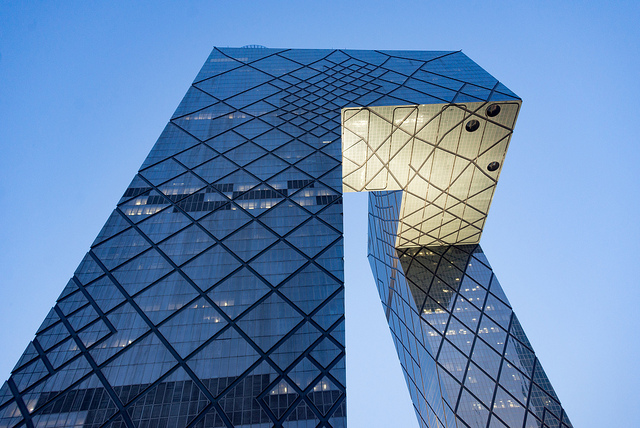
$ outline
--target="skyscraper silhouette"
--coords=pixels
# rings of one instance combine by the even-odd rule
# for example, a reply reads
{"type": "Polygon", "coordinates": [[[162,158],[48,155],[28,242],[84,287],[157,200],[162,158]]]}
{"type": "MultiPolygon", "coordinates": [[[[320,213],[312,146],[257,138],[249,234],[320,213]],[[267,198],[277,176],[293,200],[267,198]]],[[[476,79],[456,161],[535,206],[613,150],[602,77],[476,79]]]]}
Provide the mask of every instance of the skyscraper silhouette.
{"type": "Polygon", "coordinates": [[[254,47],[214,49],[107,222],[0,391],[0,427],[346,427],[342,191],[370,191],[369,258],[420,424],[426,427],[567,427],[571,426],[478,243],[520,105],[519,98],[460,52],[431,52],[269,49],[254,47]]]}

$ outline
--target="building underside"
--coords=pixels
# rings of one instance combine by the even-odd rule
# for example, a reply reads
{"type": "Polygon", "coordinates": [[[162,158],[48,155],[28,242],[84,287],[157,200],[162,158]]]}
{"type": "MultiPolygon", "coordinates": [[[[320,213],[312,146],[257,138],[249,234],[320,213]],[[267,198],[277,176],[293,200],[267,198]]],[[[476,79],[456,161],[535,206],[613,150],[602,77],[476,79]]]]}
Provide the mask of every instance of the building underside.
{"type": "Polygon", "coordinates": [[[460,52],[448,52],[267,49],[253,46],[245,48],[215,48],[89,250],[0,391],[0,427],[346,427],[342,192],[369,191],[369,259],[419,422],[422,427],[572,427],[479,244],[480,238],[522,100],[460,52]]]}

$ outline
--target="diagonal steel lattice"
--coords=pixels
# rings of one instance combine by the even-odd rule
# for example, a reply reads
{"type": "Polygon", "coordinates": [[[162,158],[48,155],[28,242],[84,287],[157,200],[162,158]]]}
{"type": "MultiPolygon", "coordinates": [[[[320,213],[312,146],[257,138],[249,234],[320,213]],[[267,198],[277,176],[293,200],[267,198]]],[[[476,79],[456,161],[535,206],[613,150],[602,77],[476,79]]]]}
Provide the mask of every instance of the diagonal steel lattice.
{"type": "MultiPolygon", "coordinates": [[[[459,127],[490,102],[518,105],[519,98],[460,52],[428,52],[268,49],[254,47],[214,49],[120,201],[0,391],[0,427],[70,426],[75,427],[346,427],[342,215],[342,109],[347,107],[444,105],[458,117],[450,128],[459,127]]],[[[499,388],[490,402],[466,383],[456,385],[439,373],[448,367],[443,346],[431,339],[420,342],[425,352],[434,354],[440,405],[418,399],[427,396],[406,358],[402,360],[421,426],[477,426],[475,413],[486,415],[484,424],[510,423],[514,409],[494,405],[512,399],[520,405],[523,426],[570,426],[539,369],[527,371],[504,349],[499,357],[513,365],[531,385],[527,400],[516,398],[508,387],[499,388]]],[[[405,297],[407,314],[418,314],[406,338],[417,333],[434,300],[445,313],[453,314],[436,292],[418,282],[405,297]]],[[[400,243],[425,244],[411,235],[411,227],[439,242],[443,240],[427,222],[418,226],[401,218],[407,229],[400,243]]],[[[420,257],[408,250],[393,256],[399,283],[405,278],[401,268],[420,257]]],[[[473,193],[450,204],[431,201],[458,219],[457,205],[473,206],[473,193]]],[[[410,127],[420,108],[411,107],[396,129],[410,127]]],[[[411,183],[429,179],[422,164],[413,165],[411,183]]],[[[506,330],[529,350],[527,339],[511,323],[506,330]]],[[[411,143],[434,144],[414,126],[411,143]]],[[[403,329],[392,326],[399,353],[410,344],[398,338],[403,329]]],[[[400,309],[386,299],[389,322],[400,309]]],[[[462,346],[437,329],[441,343],[462,346]]],[[[469,161],[484,168],[481,153],[469,161]]],[[[432,188],[443,194],[448,189],[431,183],[432,188]]],[[[483,126],[501,125],[483,118],[483,126]]],[[[498,177],[488,176],[489,189],[498,177]]],[[[477,343],[485,343],[476,328],[477,343]]],[[[380,269],[377,279],[388,281],[380,269]]]]}
{"type": "Polygon", "coordinates": [[[345,191],[384,190],[403,190],[397,246],[424,246],[475,243],[479,241],[489,208],[520,105],[516,102],[486,104],[477,102],[463,105],[441,104],[410,106],[351,108],[343,110],[343,170],[345,191]],[[487,116],[485,111],[500,112],[497,116],[487,116]],[[467,129],[474,122],[477,126],[472,132],[467,129]]]}

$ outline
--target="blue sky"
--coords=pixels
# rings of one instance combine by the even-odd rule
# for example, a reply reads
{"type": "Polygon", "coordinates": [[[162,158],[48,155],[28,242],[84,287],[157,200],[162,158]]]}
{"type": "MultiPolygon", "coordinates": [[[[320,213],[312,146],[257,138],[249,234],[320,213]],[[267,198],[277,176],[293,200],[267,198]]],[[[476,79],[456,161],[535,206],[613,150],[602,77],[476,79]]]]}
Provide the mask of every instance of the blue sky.
{"type": "MultiPolygon", "coordinates": [[[[213,46],[260,44],[270,47],[444,50],[461,50],[522,97],[524,101],[481,243],[575,427],[634,426],[640,397],[639,338],[637,319],[640,284],[634,272],[638,265],[639,158],[638,115],[633,103],[639,99],[640,2],[512,2],[358,1],[292,2],[21,2],[7,1],[0,4],[0,236],[0,382],[5,379],[91,243],[178,104],[213,46]]],[[[365,195],[346,196],[347,320],[349,425],[353,427],[417,426],[366,260],[365,195]]]]}

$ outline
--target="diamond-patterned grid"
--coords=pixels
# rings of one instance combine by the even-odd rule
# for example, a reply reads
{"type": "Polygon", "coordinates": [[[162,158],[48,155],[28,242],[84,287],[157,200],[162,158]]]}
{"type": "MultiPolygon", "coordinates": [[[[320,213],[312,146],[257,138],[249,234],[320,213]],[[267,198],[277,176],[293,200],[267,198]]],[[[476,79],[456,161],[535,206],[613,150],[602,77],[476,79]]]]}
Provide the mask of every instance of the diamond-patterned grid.
{"type": "MultiPolygon", "coordinates": [[[[519,103],[519,98],[460,52],[428,52],[270,49],[254,47],[214,49],[144,163],[0,391],[0,427],[346,427],[342,195],[341,108],[352,107],[480,103],[483,108],[464,117],[481,117],[488,102],[519,103]]],[[[478,245],[414,246],[395,247],[402,190],[370,193],[370,259],[421,427],[571,427],[501,288],[478,245]]]]}
{"type": "Polygon", "coordinates": [[[343,165],[343,188],[344,192],[355,191],[403,190],[396,247],[479,243],[500,171],[499,167],[505,156],[521,102],[491,102],[493,110],[487,110],[487,102],[467,102],[463,104],[435,104],[412,106],[392,106],[343,109],[342,117],[343,165]],[[474,122],[478,127],[471,131],[465,128],[474,122]],[[492,163],[498,167],[487,168],[492,163]],[[484,112],[490,111],[493,117],[484,112]]]}

